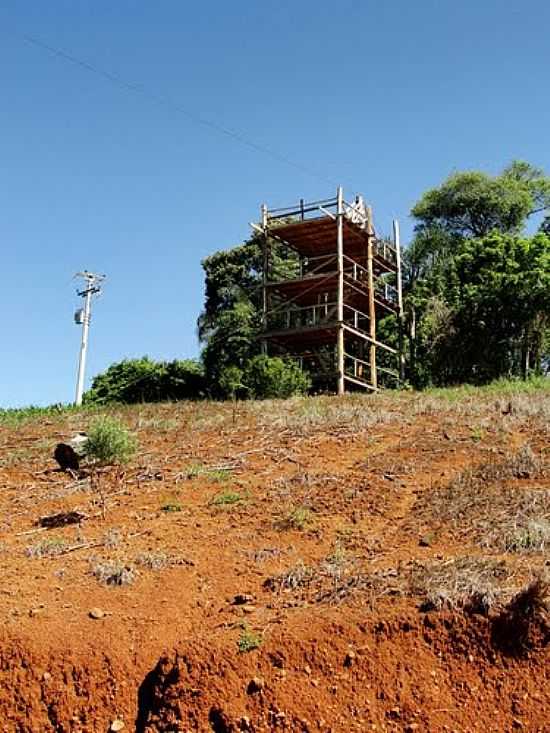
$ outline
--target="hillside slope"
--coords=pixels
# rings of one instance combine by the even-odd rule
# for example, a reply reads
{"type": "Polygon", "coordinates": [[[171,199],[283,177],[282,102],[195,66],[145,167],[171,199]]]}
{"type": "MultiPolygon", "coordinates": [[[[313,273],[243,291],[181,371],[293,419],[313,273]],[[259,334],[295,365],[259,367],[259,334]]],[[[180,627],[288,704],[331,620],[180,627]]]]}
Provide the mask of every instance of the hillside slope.
{"type": "Polygon", "coordinates": [[[550,718],[549,630],[543,581],[518,600],[517,592],[548,572],[550,537],[550,390],[501,391],[487,390],[242,403],[139,406],[113,410],[138,436],[140,450],[131,465],[73,476],[55,471],[51,455],[55,443],[86,427],[94,415],[88,412],[5,419],[0,424],[1,564],[0,731],[95,733],[124,722],[124,730],[146,733],[177,731],[547,731],[550,718]],[[86,516],[80,523],[47,529],[35,524],[42,517],[75,510],[86,516]]]}

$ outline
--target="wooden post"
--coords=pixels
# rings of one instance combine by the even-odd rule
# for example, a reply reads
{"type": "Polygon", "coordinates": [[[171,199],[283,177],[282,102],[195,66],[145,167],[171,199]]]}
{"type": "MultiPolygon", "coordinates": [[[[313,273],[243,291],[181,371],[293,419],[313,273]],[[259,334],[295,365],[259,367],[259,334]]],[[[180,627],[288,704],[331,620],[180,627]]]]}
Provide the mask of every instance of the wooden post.
{"type": "Polygon", "coordinates": [[[400,249],[400,229],[398,220],[393,220],[393,226],[394,244],[396,252],[397,278],[398,315],[398,326],[399,380],[402,385],[405,380],[405,368],[404,347],[403,343],[404,337],[403,328],[404,330],[404,318],[402,292],[401,250],[400,249]]]}
{"type": "Polygon", "coordinates": [[[343,395],[345,391],[344,372],[344,329],[343,325],[344,317],[344,274],[343,229],[344,225],[343,192],[342,187],[338,187],[337,194],[337,266],[338,276],[337,299],[337,319],[338,323],[337,344],[338,395],[343,395]]]}
{"type": "MultiPolygon", "coordinates": [[[[262,312],[262,329],[265,334],[267,330],[268,300],[267,284],[268,278],[269,259],[268,244],[268,233],[267,229],[268,215],[267,205],[262,204],[261,209],[261,216],[263,235],[263,240],[262,244],[263,250],[263,262],[262,275],[263,289],[262,312]]],[[[267,340],[264,338],[261,343],[261,348],[264,355],[268,354],[267,340]]]]}
{"type": "Polygon", "coordinates": [[[372,210],[369,205],[367,208],[367,228],[368,238],[367,261],[368,284],[369,300],[369,334],[371,339],[369,352],[370,370],[370,380],[373,388],[377,390],[376,352],[376,347],[374,342],[376,339],[376,323],[375,300],[374,283],[373,260],[374,234],[374,230],[372,218],[372,210]]]}

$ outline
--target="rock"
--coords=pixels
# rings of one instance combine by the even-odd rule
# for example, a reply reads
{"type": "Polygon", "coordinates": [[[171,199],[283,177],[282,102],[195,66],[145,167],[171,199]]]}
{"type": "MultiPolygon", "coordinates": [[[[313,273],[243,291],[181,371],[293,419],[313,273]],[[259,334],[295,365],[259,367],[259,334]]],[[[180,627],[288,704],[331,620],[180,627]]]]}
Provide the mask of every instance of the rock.
{"type": "Polygon", "coordinates": [[[263,678],[259,677],[255,677],[250,680],[247,689],[247,694],[253,694],[261,692],[265,686],[265,682],[263,678]]]}
{"type": "Polygon", "coordinates": [[[310,675],[312,671],[310,666],[305,664],[304,671],[307,675],[310,675]]]}
{"type": "Polygon", "coordinates": [[[349,667],[353,666],[354,662],[355,662],[356,656],[355,652],[351,651],[349,651],[346,655],[344,661],[344,665],[345,667],[349,667]]]}
{"type": "Polygon", "coordinates": [[[122,730],[126,727],[125,726],[124,722],[120,719],[116,719],[112,721],[112,722],[109,730],[114,733],[115,733],[122,730]]]}
{"type": "Polygon", "coordinates": [[[243,716],[240,718],[239,725],[239,730],[243,731],[247,731],[250,730],[251,724],[250,718],[247,716],[243,716]]]}
{"type": "Polygon", "coordinates": [[[254,596],[250,594],[238,594],[233,597],[232,605],[244,605],[253,603],[254,599],[254,596]]]}
{"type": "Polygon", "coordinates": [[[45,683],[47,683],[51,680],[52,676],[49,672],[44,672],[43,676],[42,678],[45,683]]]}
{"type": "MultiPolygon", "coordinates": [[[[106,614],[105,613],[102,609],[95,607],[90,609],[89,613],[89,617],[96,620],[104,618],[106,614]]],[[[120,729],[115,729],[118,730],[122,730],[120,729]]]]}
{"type": "Polygon", "coordinates": [[[405,733],[413,733],[419,729],[419,724],[415,723],[409,723],[405,728],[405,733]]]}
{"type": "Polygon", "coordinates": [[[241,607],[243,614],[251,614],[255,612],[256,610],[256,606],[250,604],[246,604],[241,606],[241,607]]]}

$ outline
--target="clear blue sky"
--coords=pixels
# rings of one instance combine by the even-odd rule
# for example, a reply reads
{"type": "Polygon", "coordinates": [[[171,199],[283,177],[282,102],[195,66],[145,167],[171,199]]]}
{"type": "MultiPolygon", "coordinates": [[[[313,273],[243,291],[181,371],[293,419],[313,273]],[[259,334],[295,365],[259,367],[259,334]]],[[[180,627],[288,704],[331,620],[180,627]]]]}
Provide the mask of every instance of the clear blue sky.
{"type": "Polygon", "coordinates": [[[209,253],[241,242],[262,201],[276,206],[334,194],[333,181],[342,182],[349,193],[362,192],[373,205],[378,229],[389,231],[392,216],[401,218],[406,236],[412,230],[408,212],[421,193],[456,169],[479,168],[495,173],[513,158],[523,158],[550,170],[550,4],[545,0],[346,0],[336,3],[294,0],[192,3],[175,0],[50,0],[46,2],[4,1],[0,10],[0,87],[2,91],[0,150],[1,342],[0,407],[73,400],[80,330],[71,321],[77,302],[72,274],[84,268],[108,274],[103,297],[96,303],[91,333],[88,378],[123,357],[183,358],[197,356],[196,319],[202,304],[203,284],[200,262],[209,253]],[[181,108],[229,128],[317,173],[311,176],[190,120],[181,108]],[[145,93],[128,91],[26,41],[28,35],[145,89],[145,93]],[[157,103],[152,97],[168,98],[171,104],[157,103]]]}

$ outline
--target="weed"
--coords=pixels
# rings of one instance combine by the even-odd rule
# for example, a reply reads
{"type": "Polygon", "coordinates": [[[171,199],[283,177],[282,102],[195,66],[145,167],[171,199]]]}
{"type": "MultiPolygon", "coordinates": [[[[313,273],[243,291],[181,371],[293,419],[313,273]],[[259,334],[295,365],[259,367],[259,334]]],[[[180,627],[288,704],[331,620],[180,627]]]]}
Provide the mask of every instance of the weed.
{"type": "Polygon", "coordinates": [[[287,514],[282,517],[277,521],[276,525],[279,530],[289,530],[293,529],[302,531],[309,527],[313,522],[313,516],[311,510],[304,506],[300,506],[290,510],[287,514]]]}
{"type": "Polygon", "coordinates": [[[480,442],[483,438],[485,433],[484,429],[480,426],[475,426],[477,427],[472,428],[470,436],[473,442],[480,442]]]}
{"type": "Polygon", "coordinates": [[[105,532],[103,536],[103,545],[108,548],[113,548],[117,546],[121,543],[122,539],[122,535],[120,530],[116,528],[111,528],[105,532]]]}
{"type": "Polygon", "coordinates": [[[167,499],[160,507],[161,511],[169,513],[174,512],[181,512],[183,508],[181,503],[177,499],[172,497],[167,499]]]}
{"type": "Polygon", "coordinates": [[[158,571],[167,567],[173,562],[170,557],[163,553],[147,552],[143,552],[138,555],[135,560],[136,564],[154,571],[158,571]]]}
{"type": "Polygon", "coordinates": [[[99,581],[107,585],[120,586],[130,584],[134,582],[136,575],[135,570],[129,565],[116,561],[105,561],[93,560],[91,563],[91,572],[99,581]]]}
{"type": "Polygon", "coordinates": [[[64,539],[56,537],[49,537],[27,547],[26,552],[27,556],[33,558],[52,557],[62,554],[68,545],[64,539]]]}
{"type": "Polygon", "coordinates": [[[262,645],[263,640],[261,635],[254,632],[246,625],[243,625],[241,632],[237,641],[237,646],[239,653],[247,653],[256,649],[262,645]]]}
{"type": "Polygon", "coordinates": [[[228,490],[219,493],[210,500],[209,505],[214,506],[229,506],[241,503],[244,500],[242,495],[239,492],[228,490]]]}
{"type": "Polygon", "coordinates": [[[526,526],[518,528],[511,536],[505,538],[504,543],[505,550],[509,552],[543,552],[545,548],[550,546],[550,521],[546,519],[532,519],[527,522],[526,526]]]}
{"type": "Polygon", "coordinates": [[[315,570],[306,564],[301,559],[295,565],[283,573],[269,578],[264,582],[264,587],[270,590],[294,590],[306,587],[311,583],[315,575],[315,570]]]}
{"type": "Polygon", "coordinates": [[[88,440],[86,446],[86,455],[99,465],[126,464],[134,454],[137,448],[137,443],[135,438],[121,422],[108,416],[103,416],[98,418],[93,422],[88,431],[88,440]]]}
{"type": "Polygon", "coordinates": [[[230,473],[229,469],[204,466],[201,464],[191,464],[187,470],[186,473],[188,479],[193,479],[201,477],[213,483],[219,483],[228,480],[230,473]]]}

